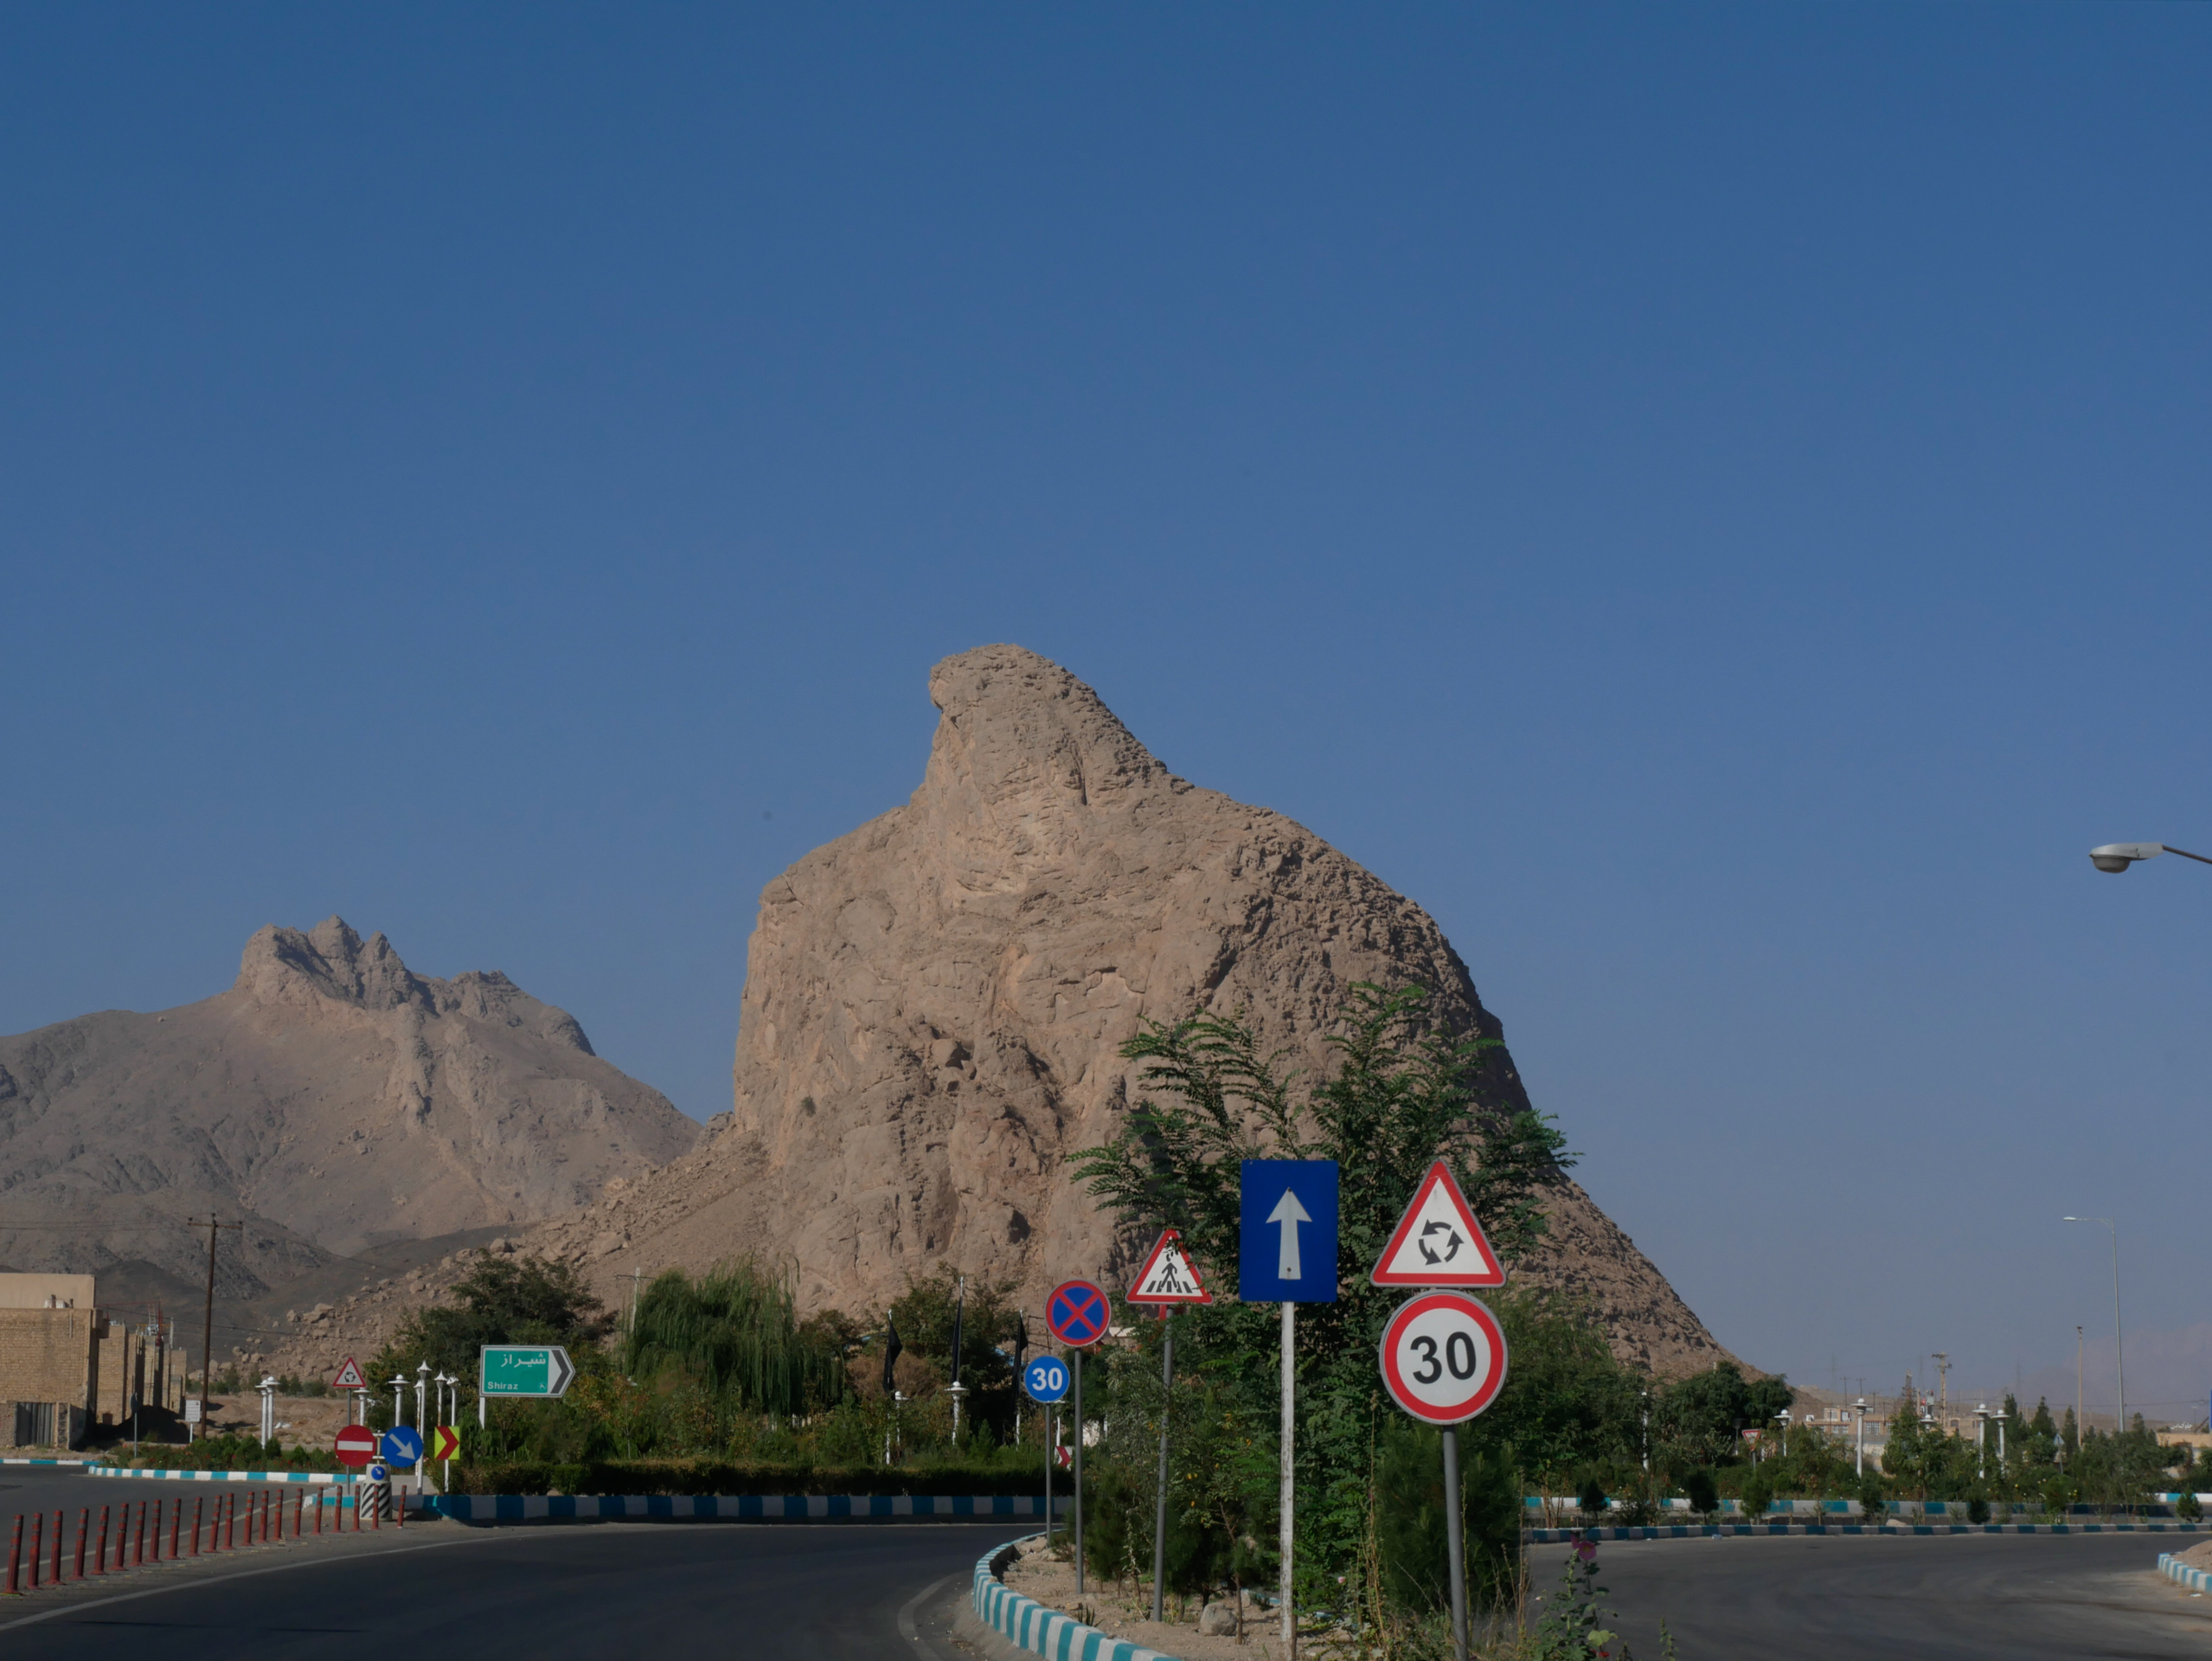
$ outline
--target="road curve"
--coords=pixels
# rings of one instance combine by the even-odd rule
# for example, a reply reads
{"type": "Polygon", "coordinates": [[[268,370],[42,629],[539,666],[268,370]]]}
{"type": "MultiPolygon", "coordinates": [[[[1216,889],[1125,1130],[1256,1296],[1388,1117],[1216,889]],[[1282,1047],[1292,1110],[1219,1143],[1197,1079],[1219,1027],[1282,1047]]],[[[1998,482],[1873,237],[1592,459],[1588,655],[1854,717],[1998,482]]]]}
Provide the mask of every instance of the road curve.
{"type": "Polygon", "coordinates": [[[11,1661],[114,1656],[130,1647],[170,1661],[368,1658],[434,1652],[463,1656],[609,1657],[625,1661],[684,1652],[879,1660],[914,1651],[899,1617],[918,1594],[955,1574],[964,1581],[981,1552],[1008,1532],[1003,1519],[992,1523],[821,1525],[613,1524],[467,1530],[452,1523],[422,1530],[420,1549],[349,1558],[270,1560],[271,1572],[161,1587],[149,1594],[74,1606],[31,1624],[10,1625],[37,1611],[35,1598],[0,1606],[0,1640],[11,1661]]]}
{"type": "MultiPolygon", "coordinates": [[[[2002,1656],[2010,1661],[2084,1661],[2101,1656],[2148,1661],[2212,1654],[2212,1599],[2192,1598],[2155,1575],[2158,1553],[2193,1543],[2195,1536],[1805,1536],[1606,1542],[1598,1549],[1604,1606],[1619,1611],[1615,1626],[1641,1658],[1659,1656],[1658,1620],[1664,1616],[1683,1661],[1786,1656],[1796,1661],[1951,1661],[2002,1656]]],[[[1569,1548],[1533,1547],[1529,1562],[1536,1590],[1549,1597],[1569,1548]]]]}

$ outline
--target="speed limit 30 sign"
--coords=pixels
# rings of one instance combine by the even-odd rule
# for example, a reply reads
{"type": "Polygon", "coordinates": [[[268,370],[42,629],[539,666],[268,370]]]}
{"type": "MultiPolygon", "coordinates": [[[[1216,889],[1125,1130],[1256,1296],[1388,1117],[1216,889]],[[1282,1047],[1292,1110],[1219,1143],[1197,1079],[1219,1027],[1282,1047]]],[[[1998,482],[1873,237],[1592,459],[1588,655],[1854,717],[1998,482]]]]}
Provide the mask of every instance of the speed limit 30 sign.
{"type": "Polygon", "coordinates": [[[1439,1426],[1455,1425],[1481,1414],[1494,1401],[1507,1374],[1507,1346],[1495,1315],[1475,1298],[1452,1291],[1433,1291],[1410,1299],[1392,1316],[1380,1344],[1381,1370],[1385,1385],[1400,1407],[1420,1421],[1439,1426]]]}

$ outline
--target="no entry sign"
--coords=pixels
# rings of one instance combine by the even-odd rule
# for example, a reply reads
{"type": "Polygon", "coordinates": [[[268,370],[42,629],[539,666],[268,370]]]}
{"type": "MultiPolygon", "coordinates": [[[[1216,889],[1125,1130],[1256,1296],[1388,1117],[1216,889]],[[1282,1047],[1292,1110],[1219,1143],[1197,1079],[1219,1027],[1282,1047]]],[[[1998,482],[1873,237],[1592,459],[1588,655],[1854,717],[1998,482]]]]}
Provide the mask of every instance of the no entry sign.
{"type": "Polygon", "coordinates": [[[1506,1340],[1494,1315],[1479,1301],[1461,1292],[1438,1291],[1411,1299],[1391,1318],[1379,1346],[1382,1376],[1393,1398],[1407,1413],[1427,1423],[1451,1427],[1481,1414],[1492,1403],[1507,1375],[1506,1340]]]}
{"type": "Polygon", "coordinates": [[[379,1440],[375,1432],[365,1426],[355,1425],[343,1427],[338,1432],[335,1443],[336,1455],[341,1462],[350,1467],[358,1467],[367,1465],[377,1454],[379,1440]]]}

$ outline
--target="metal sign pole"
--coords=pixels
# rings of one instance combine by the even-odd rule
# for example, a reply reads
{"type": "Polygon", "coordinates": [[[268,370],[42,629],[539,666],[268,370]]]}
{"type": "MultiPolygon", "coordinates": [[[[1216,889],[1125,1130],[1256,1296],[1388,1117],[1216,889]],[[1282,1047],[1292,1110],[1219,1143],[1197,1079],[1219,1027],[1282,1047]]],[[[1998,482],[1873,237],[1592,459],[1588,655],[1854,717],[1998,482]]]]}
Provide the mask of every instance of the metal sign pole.
{"type": "Polygon", "coordinates": [[[1045,1428],[1044,1521],[1044,1535],[1048,1548],[1055,1523],[1052,1500],[1053,1468],[1056,1454],[1056,1414],[1048,1407],[1045,1428]]]}
{"type": "Polygon", "coordinates": [[[1164,1556],[1169,1472],[1169,1394],[1171,1385],[1172,1352],[1172,1318],[1168,1317],[1163,1319],[1163,1390],[1159,1442],[1151,1619],[1156,1624],[1164,1621],[1164,1556]]]}
{"type": "Polygon", "coordinates": [[[1454,1661],[1468,1661],[1468,1632],[1463,1515],[1457,1426],[1446,1426],[1442,1431],[1445,1497],[1446,1510],[1450,1593],[1454,1661]]]}
{"type": "Polygon", "coordinates": [[[1281,1305],[1279,1529],[1279,1595],[1283,1653],[1287,1661],[1296,1661],[1296,1645],[1292,1595],[1293,1541],[1294,1363],[1295,1304],[1286,1300],[1281,1305]]]}
{"type": "Polygon", "coordinates": [[[1084,1422],[1082,1406],[1082,1348],[1074,1350],[1074,1440],[1073,1456],[1074,1482],[1074,1545],[1078,1595],[1084,1592],[1083,1522],[1082,1491],[1084,1422]]]}

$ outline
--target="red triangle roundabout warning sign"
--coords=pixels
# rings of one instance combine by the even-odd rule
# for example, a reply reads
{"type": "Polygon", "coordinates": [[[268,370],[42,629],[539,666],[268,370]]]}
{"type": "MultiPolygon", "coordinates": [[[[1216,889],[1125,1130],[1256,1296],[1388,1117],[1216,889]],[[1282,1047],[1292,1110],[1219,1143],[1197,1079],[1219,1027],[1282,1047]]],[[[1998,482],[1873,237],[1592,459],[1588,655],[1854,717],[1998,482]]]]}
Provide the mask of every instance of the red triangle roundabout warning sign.
{"type": "Polygon", "coordinates": [[[1210,1304],[1213,1300],[1183,1249],[1178,1231],[1170,1228],[1163,1233],[1127,1296],[1130,1303],[1159,1305],[1210,1304]]]}
{"type": "Polygon", "coordinates": [[[353,1357],[348,1356],[330,1386],[334,1389],[350,1389],[368,1388],[368,1382],[353,1357]]]}
{"type": "Polygon", "coordinates": [[[1504,1269],[1444,1160],[1433,1164],[1400,1221],[1370,1277],[1372,1284],[1382,1286],[1461,1287],[1502,1286],[1506,1279],[1504,1269]]]}

